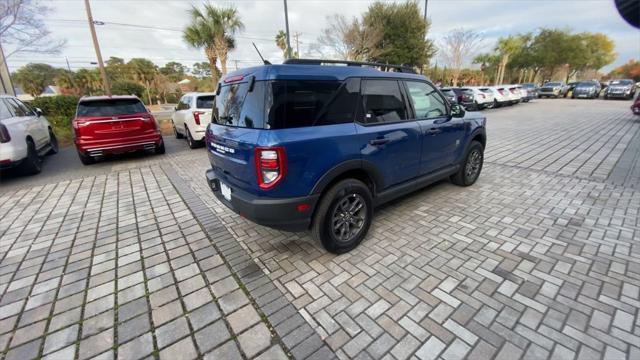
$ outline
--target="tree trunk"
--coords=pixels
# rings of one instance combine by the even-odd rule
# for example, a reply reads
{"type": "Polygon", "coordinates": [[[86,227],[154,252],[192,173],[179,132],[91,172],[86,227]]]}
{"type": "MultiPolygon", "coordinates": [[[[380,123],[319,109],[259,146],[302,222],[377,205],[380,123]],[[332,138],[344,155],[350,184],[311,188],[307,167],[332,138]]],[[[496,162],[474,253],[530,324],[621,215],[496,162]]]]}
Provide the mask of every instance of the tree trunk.
{"type": "Polygon", "coordinates": [[[219,58],[221,65],[221,72],[223,76],[227,74],[227,52],[225,51],[219,51],[219,58]]]}
{"type": "Polygon", "coordinates": [[[150,96],[150,88],[148,84],[146,84],[146,91],[147,95],[148,105],[152,105],[152,104],[150,96]]]}
{"type": "Polygon", "coordinates": [[[214,49],[210,47],[205,49],[205,52],[209,62],[214,89],[217,88],[218,82],[219,81],[216,62],[217,62],[217,56],[214,49]]]}

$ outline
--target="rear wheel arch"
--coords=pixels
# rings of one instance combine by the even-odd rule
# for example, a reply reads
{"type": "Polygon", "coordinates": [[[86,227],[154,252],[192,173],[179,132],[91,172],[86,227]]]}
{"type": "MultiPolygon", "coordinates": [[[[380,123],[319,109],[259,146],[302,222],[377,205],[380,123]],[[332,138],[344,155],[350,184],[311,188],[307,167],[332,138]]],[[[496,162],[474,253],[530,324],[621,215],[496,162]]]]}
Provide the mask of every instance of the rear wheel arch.
{"type": "Polygon", "coordinates": [[[311,194],[319,194],[323,195],[327,190],[340,181],[350,178],[356,179],[362,181],[370,190],[372,195],[375,196],[377,190],[383,188],[382,177],[374,165],[366,161],[360,160],[351,160],[342,163],[334,167],[322,176],[317,182],[311,192],[311,194]]]}

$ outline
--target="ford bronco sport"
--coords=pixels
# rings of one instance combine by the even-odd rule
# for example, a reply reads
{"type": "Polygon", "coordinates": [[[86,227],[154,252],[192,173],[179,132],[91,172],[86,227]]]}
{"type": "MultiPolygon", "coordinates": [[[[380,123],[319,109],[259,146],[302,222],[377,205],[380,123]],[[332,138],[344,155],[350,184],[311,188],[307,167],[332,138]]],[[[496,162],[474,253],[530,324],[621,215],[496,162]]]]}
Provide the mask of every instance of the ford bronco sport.
{"type": "Polygon", "coordinates": [[[486,141],[485,120],[481,113],[467,113],[458,105],[451,105],[430,81],[408,68],[383,64],[294,59],[279,65],[267,65],[242,69],[229,74],[221,80],[213,106],[212,121],[205,132],[208,156],[212,166],[205,174],[215,196],[228,207],[247,219],[266,226],[291,231],[309,230],[329,252],[344,253],[354,248],[363,240],[371,224],[374,207],[447,177],[455,184],[465,186],[473,184],[481,172],[486,141]]]}

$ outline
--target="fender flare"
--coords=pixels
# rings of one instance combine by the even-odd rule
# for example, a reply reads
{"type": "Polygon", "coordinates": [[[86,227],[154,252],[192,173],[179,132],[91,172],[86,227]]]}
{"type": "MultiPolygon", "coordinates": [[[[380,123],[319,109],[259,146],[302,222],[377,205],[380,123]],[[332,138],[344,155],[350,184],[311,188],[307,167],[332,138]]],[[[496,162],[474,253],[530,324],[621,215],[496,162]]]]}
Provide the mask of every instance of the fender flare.
{"type": "Polygon", "coordinates": [[[335,166],[328,171],[317,181],[310,194],[321,194],[331,182],[346,172],[354,170],[363,170],[370,177],[374,184],[375,189],[384,189],[384,183],[383,178],[379,171],[374,164],[368,161],[360,159],[352,159],[341,163],[335,166]]]}

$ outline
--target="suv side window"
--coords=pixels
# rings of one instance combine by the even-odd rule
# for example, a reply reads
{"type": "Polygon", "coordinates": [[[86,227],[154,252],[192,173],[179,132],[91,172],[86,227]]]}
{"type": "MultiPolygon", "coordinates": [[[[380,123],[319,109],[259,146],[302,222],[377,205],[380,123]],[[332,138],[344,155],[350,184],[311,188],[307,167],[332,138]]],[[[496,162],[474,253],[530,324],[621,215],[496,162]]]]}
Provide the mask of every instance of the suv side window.
{"type": "Polygon", "coordinates": [[[8,119],[12,117],[13,117],[13,115],[10,111],[7,104],[6,103],[6,99],[0,99],[0,120],[8,119]]]}
{"type": "Polygon", "coordinates": [[[408,112],[397,80],[363,80],[362,87],[362,95],[365,117],[364,122],[368,124],[390,122],[394,122],[408,119],[408,112]]]}
{"type": "Polygon", "coordinates": [[[413,81],[408,81],[406,82],[409,95],[415,111],[416,119],[426,119],[445,116],[447,112],[444,98],[438,93],[434,87],[426,83],[413,81]]]}
{"type": "Polygon", "coordinates": [[[329,125],[353,122],[357,108],[359,93],[359,79],[348,79],[344,81],[306,80],[278,80],[270,83],[272,104],[269,113],[269,128],[274,129],[329,125]]]}
{"type": "Polygon", "coordinates": [[[6,99],[8,105],[10,109],[14,114],[17,117],[31,116],[34,115],[32,111],[28,109],[25,105],[18,100],[10,98],[6,99]]]}
{"type": "Polygon", "coordinates": [[[189,104],[190,97],[188,96],[183,96],[180,101],[177,107],[178,110],[184,110],[189,109],[190,105],[189,104]]]}

